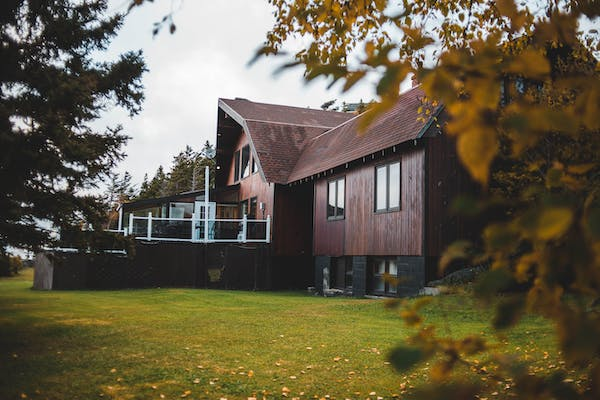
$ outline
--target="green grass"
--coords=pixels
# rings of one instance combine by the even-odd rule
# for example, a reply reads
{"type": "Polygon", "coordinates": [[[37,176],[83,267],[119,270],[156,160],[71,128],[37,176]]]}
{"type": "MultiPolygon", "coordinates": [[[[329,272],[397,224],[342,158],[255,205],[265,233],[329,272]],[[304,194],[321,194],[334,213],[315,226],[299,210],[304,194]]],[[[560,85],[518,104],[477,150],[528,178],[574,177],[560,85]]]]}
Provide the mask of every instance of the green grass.
{"type": "MultiPolygon", "coordinates": [[[[384,308],[382,301],[316,297],[298,293],[251,292],[190,289],[161,289],[106,291],[31,291],[31,271],[20,277],[0,280],[0,399],[16,399],[24,396],[35,399],[115,399],[206,398],[281,398],[283,388],[289,388],[289,397],[367,398],[373,391],[379,396],[390,397],[394,394],[410,394],[412,387],[425,382],[427,365],[420,366],[408,374],[396,374],[386,362],[386,352],[410,334],[395,312],[384,308]]],[[[440,334],[457,337],[469,333],[482,333],[497,340],[489,328],[489,313],[462,294],[437,297],[424,311],[427,321],[437,325],[440,334]]],[[[529,316],[513,333],[499,340],[511,351],[518,347],[521,354],[543,365],[555,359],[556,353],[549,323],[529,316]],[[545,360],[544,351],[551,353],[545,360]]]]}

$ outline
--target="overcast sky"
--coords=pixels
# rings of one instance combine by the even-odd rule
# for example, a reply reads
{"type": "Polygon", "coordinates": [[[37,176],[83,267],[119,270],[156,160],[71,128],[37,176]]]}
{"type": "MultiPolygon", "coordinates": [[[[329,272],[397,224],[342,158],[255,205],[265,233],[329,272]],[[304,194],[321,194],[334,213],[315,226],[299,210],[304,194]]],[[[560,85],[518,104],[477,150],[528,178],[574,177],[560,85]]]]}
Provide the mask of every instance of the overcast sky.
{"type": "MultiPolygon", "coordinates": [[[[119,165],[118,172],[130,171],[136,184],[140,184],[146,172],[151,178],[160,164],[168,169],[174,156],[188,144],[198,151],[206,140],[215,143],[218,98],[242,97],[254,101],[317,108],[326,101],[335,98],[352,102],[373,99],[373,87],[364,84],[341,97],[339,86],[327,91],[325,80],[304,84],[300,69],[291,70],[274,77],[273,72],[283,60],[266,58],[249,67],[248,62],[262,42],[273,21],[272,10],[266,0],[190,0],[184,1],[158,0],[153,4],[149,3],[132,11],[119,35],[113,42],[106,57],[114,59],[118,53],[142,48],[149,71],[144,75],[145,99],[142,112],[133,118],[118,110],[111,110],[100,122],[104,125],[123,124],[124,132],[132,138],[126,148],[127,158],[119,165]],[[152,38],[152,25],[170,11],[172,4],[175,9],[174,19],[177,27],[176,34],[170,35],[167,28],[152,38]]],[[[113,12],[125,12],[128,0],[114,0],[108,9],[113,12]]]]}

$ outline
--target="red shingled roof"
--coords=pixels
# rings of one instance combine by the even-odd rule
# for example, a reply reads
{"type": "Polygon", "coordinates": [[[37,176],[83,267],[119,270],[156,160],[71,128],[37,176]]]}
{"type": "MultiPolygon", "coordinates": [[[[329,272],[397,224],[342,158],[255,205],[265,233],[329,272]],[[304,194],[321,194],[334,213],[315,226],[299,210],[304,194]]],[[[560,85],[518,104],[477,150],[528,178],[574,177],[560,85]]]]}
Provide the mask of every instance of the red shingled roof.
{"type": "Polygon", "coordinates": [[[289,125],[320,127],[328,129],[337,126],[351,118],[352,116],[342,112],[325,111],[316,109],[261,103],[254,102],[244,99],[235,98],[237,99],[220,99],[220,101],[228,106],[246,121],[258,121],[284,124],[289,125]]]}
{"type": "Polygon", "coordinates": [[[287,179],[289,183],[333,168],[401,143],[417,138],[426,124],[418,119],[418,108],[422,105],[421,100],[424,96],[424,92],[419,87],[415,87],[401,95],[397,103],[389,110],[377,118],[363,133],[359,135],[359,124],[361,116],[356,117],[316,137],[306,144],[293,170],[287,179]]]}
{"type": "Polygon", "coordinates": [[[220,99],[219,106],[246,130],[258,157],[259,164],[267,181],[277,183],[287,183],[289,174],[293,169],[305,145],[309,140],[326,131],[350,119],[352,115],[345,113],[287,106],[252,102],[244,99],[220,99]]]}
{"type": "Polygon", "coordinates": [[[426,123],[417,120],[422,98],[424,94],[420,87],[415,87],[401,95],[397,103],[389,110],[375,119],[365,132],[359,134],[359,124],[361,116],[345,113],[252,102],[244,99],[219,99],[219,106],[245,129],[258,156],[258,160],[267,181],[285,184],[331,169],[373,153],[416,138],[421,134],[426,123]]]}

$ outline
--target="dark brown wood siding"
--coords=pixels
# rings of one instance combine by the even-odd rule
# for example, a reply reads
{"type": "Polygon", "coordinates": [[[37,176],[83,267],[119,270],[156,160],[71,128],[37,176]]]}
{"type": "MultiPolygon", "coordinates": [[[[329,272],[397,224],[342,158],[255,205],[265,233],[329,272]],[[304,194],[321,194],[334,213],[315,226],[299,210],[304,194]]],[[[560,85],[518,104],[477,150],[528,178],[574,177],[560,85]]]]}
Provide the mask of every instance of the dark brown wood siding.
{"type": "Polygon", "coordinates": [[[349,169],[342,173],[319,179],[315,184],[314,231],[313,251],[315,255],[339,256],[344,255],[422,255],[423,242],[424,148],[414,148],[406,151],[394,153],[376,162],[368,163],[349,169]],[[401,160],[401,210],[384,213],[374,213],[375,166],[398,159],[401,160]],[[345,204],[344,220],[328,221],[326,216],[327,196],[327,183],[330,179],[345,176],[346,183],[345,204]]]}
{"type": "MultiPolygon", "coordinates": [[[[234,173],[235,168],[234,163],[234,158],[233,156],[229,166],[229,171],[227,181],[227,185],[233,185],[239,182],[238,200],[239,202],[255,197],[257,198],[257,204],[263,203],[265,205],[264,212],[264,216],[270,215],[273,216],[274,192],[274,184],[267,183],[259,172],[253,173],[251,171],[250,175],[235,182],[234,173]]],[[[249,143],[247,135],[242,132],[233,149],[234,153],[242,148],[249,143]]],[[[257,210],[257,217],[262,218],[263,214],[260,210],[257,210]]],[[[249,161],[251,169],[252,161],[252,155],[249,161]]]]}
{"type": "Polygon", "coordinates": [[[312,240],[312,208],[313,188],[312,184],[307,183],[302,185],[287,186],[283,185],[276,185],[275,190],[274,203],[275,209],[273,217],[273,250],[275,256],[304,255],[311,255],[312,240]]]}
{"type": "Polygon", "coordinates": [[[460,238],[469,238],[473,225],[463,217],[457,216],[451,212],[450,207],[457,194],[472,192],[478,189],[460,163],[456,151],[455,139],[444,135],[437,134],[431,137],[426,138],[425,143],[427,154],[426,160],[427,204],[426,212],[425,247],[426,256],[433,258],[438,258],[449,244],[460,238]]]}

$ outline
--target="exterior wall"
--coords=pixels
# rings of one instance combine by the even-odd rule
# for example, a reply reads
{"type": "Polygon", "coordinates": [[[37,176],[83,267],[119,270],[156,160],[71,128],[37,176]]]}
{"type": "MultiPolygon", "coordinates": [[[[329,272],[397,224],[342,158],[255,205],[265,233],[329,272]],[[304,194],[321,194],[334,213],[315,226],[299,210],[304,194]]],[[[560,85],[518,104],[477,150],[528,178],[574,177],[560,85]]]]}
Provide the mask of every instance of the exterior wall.
{"type": "MultiPolygon", "coordinates": [[[[290,186],[275,185],[273,225],[273,251],[275,256],[284,255],[312,256],[312,208],[313,186],[310,184],[290,186]]],[[[311,265],[306,265],[304,268],[310,269],[311,265]]]]}
{"type": "Polygon", "coordinates": [[[477,222],[449,213],[448,209],[457,195],[461,193],[472,193],[478,191],[478,187],[471,179],[460,163],[456,151],[455,140],[445,135],[438,134],[427,138],[425,145],[426,149],[425,169],[426,173],[425,253],[427,260],[427,266],[426,281],[437,279],[437,265],[440,256],[448,245],[459,239],[465,239],[478,240],[473,236],[472,232],[480,232],[476,224],[477,222]]]}
{"type": "MultiPolygon", "coordinates": [[[[227,181],[228,186],[239,183],[238,202],[249,199],[253,197],[257,197],[257,202],[265,204],[264,217],[268,215],[273,216],[274,210],[274,184],[267,183],[259,172],[253,173],[246,177],[236,181],[234,176],[235,170],[235,157],[232,157],[229,167],[229,171],[227,181]]],[[[233,149],[233,153],[241,149],[249,143],[247,135],[242,131],[233,149]]],[[[262,218],[263,214],[260,210],[257,210],[257,218],[262,218]]],[[[252,159],[252,154],[249,161],[251,169],[252,159]]]]}
{"type": "Polygon", "coordinates": [[[397,152],[371,163],[366,163],[338,174],[319,179],[315,184],[313,255],[339,256],[346,255],[354,256],[365,255],[399,255],[422,256],[423,246],[424,168],[425,150],[421,147],[397,152]],[[401,158],[401,210],[392,212],[374,213],[375,166],[401,158]],[[345,214],[343,220],[327,220],[327,185],[329,180],[345,176],[345,214]]]}

